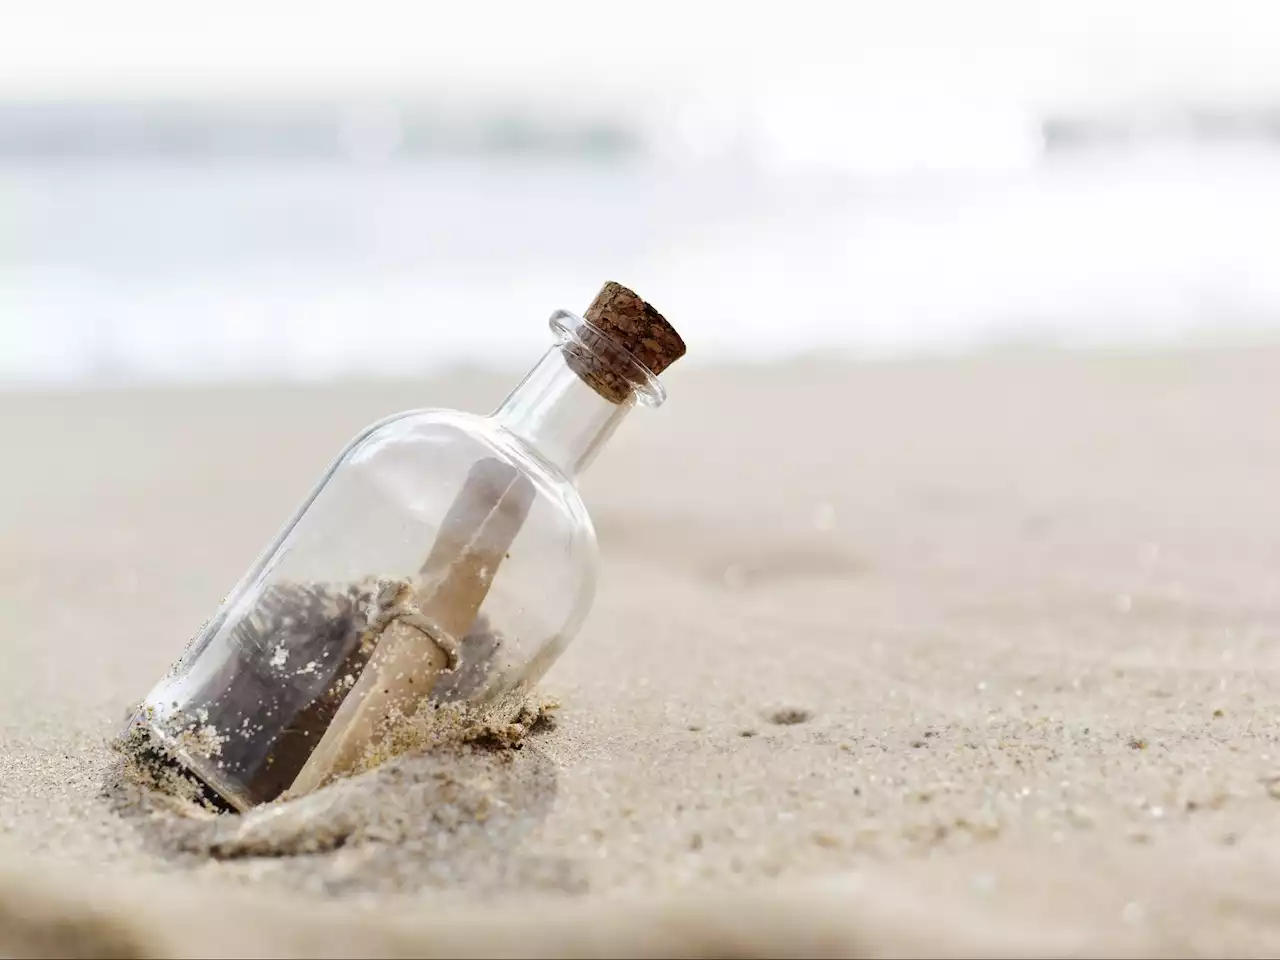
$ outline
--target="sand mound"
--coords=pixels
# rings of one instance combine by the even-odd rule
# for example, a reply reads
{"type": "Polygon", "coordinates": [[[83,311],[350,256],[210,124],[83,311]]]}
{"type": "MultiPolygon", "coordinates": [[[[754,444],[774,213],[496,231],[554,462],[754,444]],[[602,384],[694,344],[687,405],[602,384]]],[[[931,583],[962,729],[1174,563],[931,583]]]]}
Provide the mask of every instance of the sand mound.
{"type": "Polygon", "coordinates": [[[357,776],[339,780],[307,796],[265,804],[242,815],[214,812],[200,802],[182,772],[156,759],[151,743],[135,735],[115,745],[122,758],[111,770],[103,788],[116,811],[133,824],[153,850],[179,867],[199,870],[208,860],[241,862],[229,868],[252,880],[269,875],[289,886],[326,894],[360,891],[406,892],[429,886],[487,891],[515,885],[572,889],[574,880],[560,865],[511,855],[521,838],[540,821],[556,790],[548,759],[536,747],[537,736],[553,726],[551,703],[523,705],[509,723],[456,706],[424,711],[399,725],[357,776]]]}

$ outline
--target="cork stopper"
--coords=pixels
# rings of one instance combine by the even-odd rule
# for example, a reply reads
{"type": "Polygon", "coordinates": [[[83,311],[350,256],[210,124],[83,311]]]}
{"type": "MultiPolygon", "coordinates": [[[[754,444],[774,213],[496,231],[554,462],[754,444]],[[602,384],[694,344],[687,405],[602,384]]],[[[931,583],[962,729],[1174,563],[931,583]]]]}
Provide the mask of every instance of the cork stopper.
{"type": "Polygon", "coordinates": [[[647,374],[656,377],[685,353],[686,347],[680,335],[657,310],[631,290],[613,281],[604,284],[583,316],[589,326],[579,333],[579,343],[565,349],[566,358],[574,371],[603,396],[616,404],[624,402],[647,374]],[[636,370],[637,362],[644,370],[636,370]]]}

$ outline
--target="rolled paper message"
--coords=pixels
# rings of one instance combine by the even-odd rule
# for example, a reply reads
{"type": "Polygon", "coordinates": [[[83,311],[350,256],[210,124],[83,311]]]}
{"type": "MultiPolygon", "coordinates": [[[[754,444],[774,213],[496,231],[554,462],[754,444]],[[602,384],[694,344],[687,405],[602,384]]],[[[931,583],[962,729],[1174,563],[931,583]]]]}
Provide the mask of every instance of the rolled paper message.
{"type": "Polygon", "coordinates": [[[412,715],[446,672],[460,667],[460,641],[475,623],[498,570],[528,514],[535,493],[531,480],[511,465],[489,457],[476,463],[446,516],[429,553],[417,575],[414,590],[406,590],[355,685],[346,696],[312,754],[288,792],[291,796],[308,792],[353,769],[383,733],[388,718],[412,715]]]}

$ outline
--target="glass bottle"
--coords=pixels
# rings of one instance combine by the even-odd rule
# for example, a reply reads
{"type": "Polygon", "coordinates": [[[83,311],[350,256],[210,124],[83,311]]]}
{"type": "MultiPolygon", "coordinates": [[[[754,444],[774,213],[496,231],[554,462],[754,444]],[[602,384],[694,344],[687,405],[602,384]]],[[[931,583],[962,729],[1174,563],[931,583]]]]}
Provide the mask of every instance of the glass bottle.
{"type": "Polygon", "coordinates": [[[593,601],[597,564],[596,535],[574,482],[635,405],[658,406],[666,395],[656,376],[685,352],[682,340],[666,320],[632,291],[610,281],[582,317],[560,309],[550,317],[556,343],[490,417],[440,409],[397,414],[366,429],[343,451],[302,505],[143,704],[133,722],[163,755],[196,777],[214,801],[242,810],[282,795],[305,793],[354,768],[385,733],[388,719],[413,715],[425,702],[455,702],[495,709],[514,703],[538,680],[578,631],[593,601]]]}

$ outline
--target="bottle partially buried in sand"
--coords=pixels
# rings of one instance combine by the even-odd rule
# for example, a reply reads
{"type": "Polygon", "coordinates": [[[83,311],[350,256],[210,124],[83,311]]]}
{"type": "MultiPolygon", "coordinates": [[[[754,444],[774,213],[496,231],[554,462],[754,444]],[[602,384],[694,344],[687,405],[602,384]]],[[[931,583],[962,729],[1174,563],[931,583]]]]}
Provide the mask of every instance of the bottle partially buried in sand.
{"type": "Polygon", "coordinates": [[[400,722],[446,703],[500,712],[540,678],[579,628],[593,600],[597,558],[594,530],[574,482],[635,405],[658,406],[665,396],[656,376],[685,352],[681,337],[657,311],[627,288],[608,282],[582,317],[559,310],[550,319],[556,343],[491,417],[440,410],[408,411],[371,426],[351,443],[134,717],[129,730],[197,780],[212,800],[241,811],[284,795],[300,795],[364,766],[400,722]]]}

